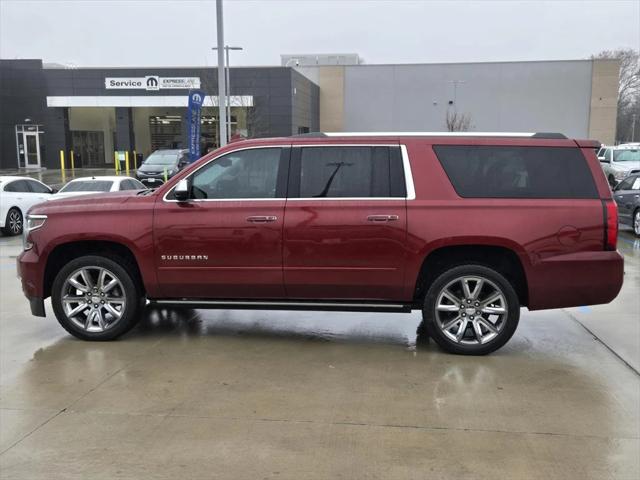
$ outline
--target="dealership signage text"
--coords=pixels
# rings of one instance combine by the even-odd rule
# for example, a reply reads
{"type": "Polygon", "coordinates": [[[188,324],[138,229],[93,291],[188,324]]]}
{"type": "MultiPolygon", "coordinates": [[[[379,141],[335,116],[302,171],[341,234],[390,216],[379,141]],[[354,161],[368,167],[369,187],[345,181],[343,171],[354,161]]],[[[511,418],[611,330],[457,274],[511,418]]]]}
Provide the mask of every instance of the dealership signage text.
{"type": "Polygon", "coordinates": [[[168,77],[147,76],[143,77],[105,77],[105,89],[142,89],[150,91],[154,91],[162,89],[195,89],[200,88],[200,77],[168,77]]]}

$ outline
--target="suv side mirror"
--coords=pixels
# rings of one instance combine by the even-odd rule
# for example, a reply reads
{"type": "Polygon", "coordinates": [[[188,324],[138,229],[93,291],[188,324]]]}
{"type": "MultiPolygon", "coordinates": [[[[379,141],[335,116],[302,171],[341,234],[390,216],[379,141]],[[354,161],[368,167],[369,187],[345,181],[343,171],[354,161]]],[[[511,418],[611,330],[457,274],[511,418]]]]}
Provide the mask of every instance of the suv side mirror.
{"type": "Polygon", "coordinates": [[[189,200],[189,185],[187,179],[181,179],[177,184],[174,190],[174,195],[176,200],[182,202],[189,200]]]}
{"type": "Polygon", "coordinates": [[[602,163],[609,163],[611,162],[604,157],[600,157],[599,160],[602,163]]]}

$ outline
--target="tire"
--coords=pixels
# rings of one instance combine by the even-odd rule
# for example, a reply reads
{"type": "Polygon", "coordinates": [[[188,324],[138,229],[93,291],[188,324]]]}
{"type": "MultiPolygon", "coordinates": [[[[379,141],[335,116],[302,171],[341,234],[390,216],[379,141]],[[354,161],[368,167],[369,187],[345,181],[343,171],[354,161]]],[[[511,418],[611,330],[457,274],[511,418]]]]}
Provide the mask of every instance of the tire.
{"type": "Polygon", "coordinates": [[[635,210],[633,217],[633,229],[636,236],[640,237],[640,208],[639,208],[635,210]]]}
{"type": "Polygon", "coordinates": [[[609,175],[608,180],[609,185],[612,190],[614,189],[616,185],[616,181],[614,177],[611,175],[609,175]]]}
{"type": "Polygon", "coordinates": [[[518,297],[513,287],[507,279],[495,270],[485,266],[474,264],[468,264],[454,267],[438,276],[429,288],[425,297],[423,312],[424,327],[430,337],[444,350],[450,353],[466,355],[485,355],[502,347],[513,335],[519,322],[520,306],[518,297]],[[467,291],[463,290],[466,279],[467,291]]]}
{"type": "Polygon", "coordinates": [[[4,235],[9,236],[13,236],[22,234],[23,228],[23,216],[20,210],[16,207],[12,207],[7,213],[5,221],[5,226],[1,230],[4,235]]]}
{"type": "Polygon", "coordinates": [[[90,255],[73,259],[61,269],[53,281],[51,293],[53,310],[61,326],[71,334],[81,340],[102,341],[113,340],[127,332],[138,323],[143,298],[130,273],[132,266],[122,258],[90,255]]]}

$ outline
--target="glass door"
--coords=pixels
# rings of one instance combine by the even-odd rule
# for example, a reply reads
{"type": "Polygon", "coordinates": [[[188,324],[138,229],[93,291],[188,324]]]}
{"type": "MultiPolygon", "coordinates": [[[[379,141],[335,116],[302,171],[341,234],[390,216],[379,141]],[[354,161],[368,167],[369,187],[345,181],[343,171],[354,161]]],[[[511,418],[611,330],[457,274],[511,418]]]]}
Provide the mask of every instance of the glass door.
{"type": "Polygon", "coordinates": [[[25,149],[25,168],[40,168],[40,153],[38,133],[34,132],[23,132],[24,145],[25,149]]]}

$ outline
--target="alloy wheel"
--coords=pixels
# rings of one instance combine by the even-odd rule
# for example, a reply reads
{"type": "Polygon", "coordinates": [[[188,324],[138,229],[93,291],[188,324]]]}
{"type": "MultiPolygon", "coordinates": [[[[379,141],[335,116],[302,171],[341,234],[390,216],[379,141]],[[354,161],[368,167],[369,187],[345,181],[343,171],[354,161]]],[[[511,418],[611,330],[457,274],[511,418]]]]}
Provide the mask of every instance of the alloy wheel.
{"type": "Polygon", "coordinates": [[[635,212],[634,219],[634,233],[638,236],[640,236],[640,210],[638,210],[635,212]]]}
{"type": "Polygon", "coordinates": [[[64,311],[68,319],[78,327],[88,332],[102,332],[113,327],[122,317],[126,307],[126,298],[122,283],[114,273],[105,268],[94,266],[88,266],[75,271],[68,276],[63,284],[61,300],[64,311]]]}
{"type": "Polygon", "coordinates": [[[507,322],[508,312],[508,307],[505,294],[497,285],[486,278],[479,276],[461,276],[448,283],[438,294],[435,306],[435,315],[436,325],[448,339],[458,344],[471,345],[485,344],[495,338],[504,328],[507,322]]]}
{"type": "Polygon", "coordinates": [[[9,212],[9,228],[11,232],[15,235],[20,234],[22,231],[23,225],[22,216],[20,212],[14,209],[9,212]]]}

